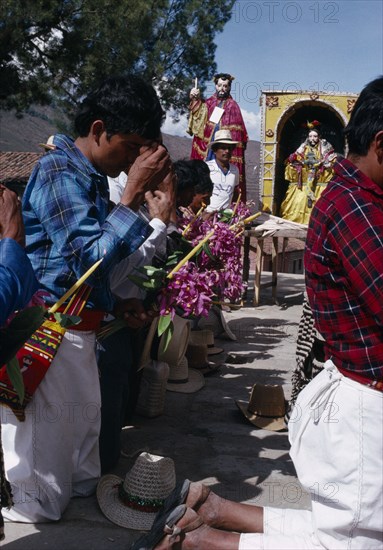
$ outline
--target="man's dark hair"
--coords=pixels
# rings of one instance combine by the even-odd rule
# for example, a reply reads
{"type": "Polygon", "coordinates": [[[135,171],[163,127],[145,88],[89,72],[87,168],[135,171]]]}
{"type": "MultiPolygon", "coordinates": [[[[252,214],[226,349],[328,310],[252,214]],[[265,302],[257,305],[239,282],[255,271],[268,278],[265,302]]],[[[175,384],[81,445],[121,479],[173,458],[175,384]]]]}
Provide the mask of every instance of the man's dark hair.
{"type": "Polygon", "coordinates": [[[360,94],[352,111],[349,122],[344,131],[348,143],[349,153],[360,156],[366,156],[374,137],[378,132],[383,130],[383,75],[367,84],[360,94]]]}
{"type": "Polygon", "coordinates": [[[197,182],[195,186],[195,193],[203,194],[208,193],[212,193],[214,185],[211,179],[210,174],[210,170],[207,164],[202,160],[197,159],[193,159],[189,161],[197,174],[197,182]]]}
{"type": "Polygon", "coordinates": [[[108,78],[95,90],[88,95],[83,101],[74,120],[75,129],[80,137],[86,137],[89,133],[92,124],[96,119],[104,122],[108,138],[117,133],[128,134],[137,134],[146,139],[158,139],[160,135],[160,130],[164,117],[164,113],[154,88],[138,76],[130,75],[128,76],[116,76],[108,78]]]}
{"type": "Polygon", "coordinates": [[[193,188],[197,185],[198,181],[198,176],[197,172],[193,166],[193,160],[179,160],[173,163],[174,168],[177,178],[177,192],[181,192],[187,189],[193,188]]]}

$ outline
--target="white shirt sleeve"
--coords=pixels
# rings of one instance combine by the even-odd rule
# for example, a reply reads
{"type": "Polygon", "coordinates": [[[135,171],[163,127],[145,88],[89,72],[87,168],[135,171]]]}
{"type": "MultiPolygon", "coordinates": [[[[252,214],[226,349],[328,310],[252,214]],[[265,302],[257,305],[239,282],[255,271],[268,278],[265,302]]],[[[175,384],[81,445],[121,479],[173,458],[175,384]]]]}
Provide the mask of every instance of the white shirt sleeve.
{"type": "Polygon", "coordinates": [[[127,277],[131,274],[134,274],[135,269],[147,265],[151,264],[157,248],[163,247],[166,243],[167,227],[161,220],[155,218],[150,221],[149,225],[153,228],[153,231],[143,244],[132,254],[117,264],[112,270],[110,276],[110,284],[112,293],[120,299],[125,299],[133,297],[144,298],[144,292],[127,277]]]}

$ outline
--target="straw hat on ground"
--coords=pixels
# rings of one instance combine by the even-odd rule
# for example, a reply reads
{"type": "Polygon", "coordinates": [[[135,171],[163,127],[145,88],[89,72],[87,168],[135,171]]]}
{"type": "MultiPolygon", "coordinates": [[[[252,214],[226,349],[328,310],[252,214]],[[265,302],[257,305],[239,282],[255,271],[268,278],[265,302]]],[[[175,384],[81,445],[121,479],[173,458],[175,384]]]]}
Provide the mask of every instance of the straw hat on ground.
{"type": "Polygon", "coordinates": [[[151,350],[154,338],[157,333],[158,324],[159,320],[159,316],[153,319],[153,320],[149,328],[149,330],[145,340],[143,349],[140,360],[139,370],[145,367],[151,360],[151,350]]]}
{"type": "Polygon", "coordinates": [[[194,393],[201,389],[206,384],[202,373],[194,369],[188,368],[188,359],[184,356],[178,364],[170,364],[169,366],[170,370],[167,385],[167,390],[182,393],[194,393]]]}
{"type": "Polygon", "coordinates": [[[197,370],[205,376],[212,374],[218,371],[221,366],[221,363],[216,363],[209,361],[208,356],[208,349],[206,344],[196,344],[190,341],[186,353],[186,357],[188,361],[190,368],[197,370]]]}
{"type": "Polygon", "coordinates": [[[274,431],[286,429],[285,419],[286,409],[286,402],[282,386],[274,385],[267,385],[255,384],[252,389],[249,403],[242,401],[235,401],[241,411],[250,422],[259,428],[274,431]]]}
{"type": "Polygon", "coordinates": [[[151,418],[161,415],[164,412],[166,396],[166,385],[170,370],[168,364],[160,361],[150,360],[142,370],[142,374],[136,408],[136,414],[151,418]]]}
{"type": "Polygon", "coordinates": [[[168,363],[170,365],[178,364],[184,355],[188,344],[191,326],[189,321],[177,315],[175,315],[173,320],[174,330],[172,337],[165,351],[164,348],[165,340],[162,336],[159,343],[158,354],[158,360],[168,363]]]}
{"type": "Polygon", "coordinates": [[[150,530],[152,526],[157,513],[163,505],[164,501],[174,489],[176,484],[176,477],[173,459],[144,452],[139,455],[130,471],[126,474],[125,479],[110,474],[101,477],[97,487],[97,500],[102,511],[109,520],[122,527],[139,530],[150,530]]]}
{"type": "Polygon", "coordinates": [[[214,337],[219,338],[229,339],[235,341],[238,339],[229,328],[221,309],[214,305],[210,310],[207,318],[201,318],[198,323],[198,327],[201,329],[208,329],[213,331],[214,337]]]}
{"type": "Polygon", "coordinates": [[[197,344],[207,345],[207,355],[214,355],[222,353],[224,350],[222,348],[215,346],[214,339],[214,334],[212,330],[208,329],[204,329],[200,330],[192,330],[190,334],[190,343],[197,344]]]}

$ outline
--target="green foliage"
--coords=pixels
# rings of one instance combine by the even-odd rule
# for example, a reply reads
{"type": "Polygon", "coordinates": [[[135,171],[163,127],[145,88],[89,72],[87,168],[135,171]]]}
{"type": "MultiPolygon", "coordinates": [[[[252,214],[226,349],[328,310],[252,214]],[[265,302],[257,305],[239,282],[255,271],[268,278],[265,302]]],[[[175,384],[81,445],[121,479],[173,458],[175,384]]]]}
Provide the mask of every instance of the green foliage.
{"type": "Polygon", "coordinates": [[[198,77],[200,86],[212,77],[216,69],[214,58],[216,46],[213,40],[230,18],[234,0],[134,0],[42,0],[3,0],[0,4],[0,108],[24,110],[32,103],[49,104],[59,104],[69,113],[81,97],[91,89],[100,80],[111,74],[136,72],[151,80],[158,90],[166,108],[173,107],[178,113],[185,109],[188,102],[188,92],[193,84],[194,78],[198,77]]]}
{"type": "Polygon", "coordinates": [[[207,242],[203,245],[202,249],[208,256],[212,261],[216,261],[217,258],[214,256],[211,250],[208,242],[207,242]]]}
{"type": "Polygon", "coordinates": [[[21,405],[24,401],[25,393],[24,384],[18,361],[16,357],[13,357],[6,365],[7,374],[13,386],[13,387],[17,394],[21,405]]]}
{"type": "Polygon", "coordinates": [[[160,316],[158,326],[158,335],[160,336],[173,324],[171,314],[166,315],[160,316]]]}
{"type": "Polygon", "coordinates": [[[129,280],[136,284],[138,287],[147,291],[160,289],[164,284],[167,273],[164,269],[154,267],[150,265],[148,266],[144,266],[135,270],[141,274],[141,276],[132,274],[128,275],[129,280]]]}
{"type": "Polygon", "coordinates": [[[81,317],[77,316],[69,315],[58,312],[53,314],[53,316],[56,322],[64,328],[79,324],[81,321],[81,317]]]}
{"type": "Polygon", "coordinates": [[[0,365],[7,363],[16,353],[36,330],[38,329],[45,319],[46,313],[46,309],[40,306],[34,306],[25,309],[17,313],[17,314],[8,325],[0,329],[0,365]]]}
{"type": "Polygon", "coordinates": [[[220,214],[219,221],[224,223],[228,223],[232,221],[234,212],[230,209],[224,209],[220,214]]]}
{"type": "Polygon", "coordinates": [[[171,314],[164,316],[160,316],[157,330],[158,336],[162,335],[163,339],[163,351],[166,351],[174,333],[174,324],[171,317],[171,314]]]}

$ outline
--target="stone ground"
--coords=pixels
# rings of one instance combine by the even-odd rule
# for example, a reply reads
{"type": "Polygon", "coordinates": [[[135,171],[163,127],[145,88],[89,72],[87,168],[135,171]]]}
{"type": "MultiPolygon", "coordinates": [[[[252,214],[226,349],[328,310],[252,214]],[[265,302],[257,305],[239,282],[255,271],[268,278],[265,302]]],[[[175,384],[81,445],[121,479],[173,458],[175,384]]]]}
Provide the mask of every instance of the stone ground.
{"type": "MultiPolygon", "coordinates": [[[[172,458],[175,462],[177,479],[203,480],[219,494],[233,500],[267,505],[307,508],[309,500],[296,478],[294,468],[288,453],[289,447],[287,432],[273,432],[255,428],[238,410],[234,400],[248,400],[253,383],[283,384],[286,399],[290,397],[292,372],[295,366],[295,346],[304,288],[303,276],[280,274],[278,278],[277,304],[271,304],[271,288],[261,291],[260,307],[251,306],[252,291],[250,282],[248,300],[241,309],[225,313],[225,318],[238,340],[216,339],[216,345],[225,349],[224,357],[215,356],[216,361],[224,361],[218,372],[206,378],[206,385],[198,392],[191,394],[167,392],[164,415],[153,419],[137,416],[134,427],[127,427],[123,432],[123,445],[126,456],[122,457],[115,473],[123,477],[133,464],[135,456],[142,450],[172,458]]],[[[59,550],[76,550],[83,547],[89,550],[128,550],[131,544],[141,533],[119,527],[103,516],[94,497],[73,499],[60,522],[41,524],[5,524],[6,539],[0,545],[8,550],[40,550],[44,548],[59,550]]],[[[263,282],[270,279],[270,274],[263,274],[263,282]]]]}

